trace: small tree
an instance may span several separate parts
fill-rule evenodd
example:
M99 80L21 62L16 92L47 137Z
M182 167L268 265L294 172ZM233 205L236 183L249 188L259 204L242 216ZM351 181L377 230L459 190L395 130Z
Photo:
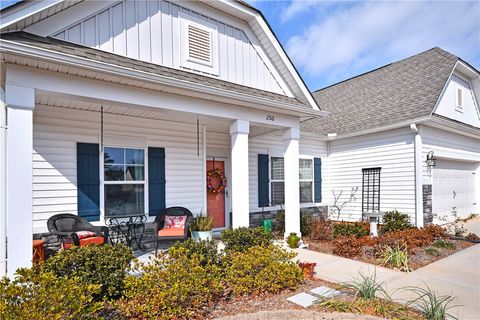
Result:
M332 189L334 200L334 202L331 208L331 214L332 214L336 215L336 219L339 220L340 216L345 205L352 202L356 200L355 196L358 191L359 187L352 187L350 191L350 194L347 200L341 202L341 198L344 190L340 190L340 191L337 196L334 189L333 191Z

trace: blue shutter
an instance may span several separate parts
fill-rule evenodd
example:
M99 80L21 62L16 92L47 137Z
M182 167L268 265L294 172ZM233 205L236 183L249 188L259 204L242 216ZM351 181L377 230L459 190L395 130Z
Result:
M160 214L162 210L166 208L166 194L165 187L166 183L165 176L165 148L148 147L148 168L149 190L148 192L149 196L149 216L156 216Z
M322 189L321 164L322 166L321 158L314 158L314 201L317 203L322 201Z
M98 144L82 143L77 143L77 193L78 215L90 221L98 221L100 216L100 206L99 208L100 196L99 145Z
M269 169L268 171L269 165L269 156L262 154L258 154L258 206L260 207L269 206Z

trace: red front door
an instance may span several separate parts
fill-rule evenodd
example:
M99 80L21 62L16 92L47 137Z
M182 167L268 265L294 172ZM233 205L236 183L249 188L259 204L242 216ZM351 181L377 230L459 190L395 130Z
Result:
M207 190L207 215L214 218L214 228L221 228L225 227L225 192L213 193ZM220 169L225 176L225 162L221 160L207 160L207 172L214 168L216 169ZM212 175L210 184L215 187L219 185L220 181L221 180L216 177Z

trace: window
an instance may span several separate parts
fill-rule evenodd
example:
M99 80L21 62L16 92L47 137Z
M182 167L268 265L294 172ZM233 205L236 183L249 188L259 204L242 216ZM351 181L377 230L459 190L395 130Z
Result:
M313 202L313 181L314 177L313 172L313 159L305 159L299 158L299 176L300 198L300 203L309 203Z
M104 184L105 216L115 216L141 214L145 214L145 208L144 204L145 198L145 158L143 149L137 149L106 147L104 150Z
M270 166L271 172L270 178L271 182L271 198L273 204L285 204L284 175L284 157L272 157ZM299 181L300 203L309 203L313 202L313 182L314 178L313 171L313 160L309 159L299 158Z
M182 68L198 71L215 75L218 75L218 35L217 26L202 20L196 19L186 14L180 13L181 23L181 27L182 31L181 36L181 55L182 59L181 64Z
M366 169L362 169L362 212L369 212L378 211L380 208L379 204L380 202L380 174L381 168L370 168Z

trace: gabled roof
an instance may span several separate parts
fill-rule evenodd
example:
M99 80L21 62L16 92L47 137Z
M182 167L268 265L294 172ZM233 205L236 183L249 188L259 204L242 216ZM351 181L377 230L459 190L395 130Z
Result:
M329 133L335 133L339 136L361 131L366 131L431 116L433 110L459 58L452 54L437 47L400 61L392 63L377 69L314 92L313 94L318 104L322 106L322 110L329 112L327 119L313 119L302 123L302 131L325 135Z
M302 102L297 99L282 95L237 84L198 74L159 65L130 58L100 50L48 37L43 37L23 32L11 32L13 33L2 34L1 41L5 43L5 41L16 44L20 44L49 51L101 62L108 64L170 78L193 83L198 83L219 89L277 102L287 104L299 110L312 111L311 107Z
M221 11L225 12L246 22L250 27L260 43L264 47L267 54L275 67L284 78L295 97L311 109L318 112L319 115L325 115L321 111L315 100L287 55L265 19L261 12L245 2L240 0L218 0L214 1L202 0L198 0L206 5ZM46 19L51 16L66 10L76 5L81 5L85 0L39 0L35 1L23 1L10 7L0 10L0 32L19 31L32 27L38 22Z

